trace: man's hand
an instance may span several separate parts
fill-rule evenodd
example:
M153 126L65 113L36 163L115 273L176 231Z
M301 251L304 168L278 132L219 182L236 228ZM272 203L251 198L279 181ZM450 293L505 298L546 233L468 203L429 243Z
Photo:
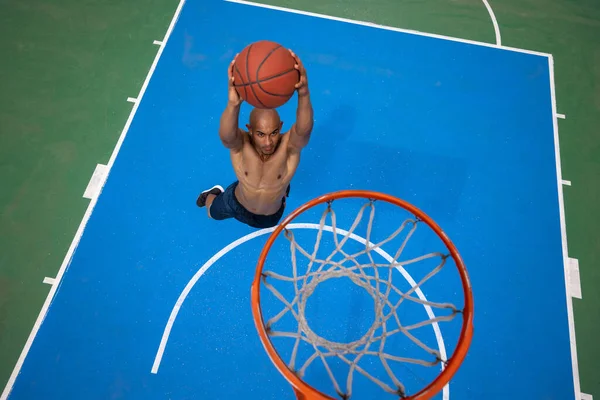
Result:
M234 76L233 72L235 67L235 62L239 53L238 53L231 62L229 66L228 73L228 98L229 104L237 107L244 101L242 99L234 86Z
M288 49L293 58L296 60L295 69L299 71L300 77L299 82L295 86L299 96L305 95L309 93L307 76L306 71L299 57L290 49Z

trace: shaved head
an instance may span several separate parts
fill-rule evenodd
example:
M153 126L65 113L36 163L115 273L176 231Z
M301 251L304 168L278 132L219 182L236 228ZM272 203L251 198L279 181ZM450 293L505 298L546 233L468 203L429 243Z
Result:
M250 114L250 126L256 129L260 125L279 125L280 119L278 112L274 109L268 109L254 108Z
M281 129L283 124L276 109L268 109L254 108L250 114L249 123L247 127L251 136L251 139L257 152L263 157L267 157L274 153L279 143L281 134Z

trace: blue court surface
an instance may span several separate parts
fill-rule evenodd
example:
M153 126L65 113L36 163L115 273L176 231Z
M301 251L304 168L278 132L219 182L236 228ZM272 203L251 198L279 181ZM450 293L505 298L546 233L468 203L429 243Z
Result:
M250 289L258 257L270 231L257 231L234 220L212 221L194 203L200 191L215 184L229 185L235 178L227 151L218 140L218 124L227 99L227 67L233 56L253 40L270 39L293 49L306 65L315 113L314 131L292 183L286 214L315 197L338 190L363 189L387 193L416 205L440 225L459 249L471 279L475 308L473 341L466 358L454 378L437 399L575 399L565 272L560 180L555 143L555 117L551 56L412 34L259 7L212 0L189 0L183 5L133 117L103 189L54 294L53 300L12 385L8 399L294 399L292 389L270 361L257 335L250 308ZM374 319L372 298L347 279L325 281L307 302L306 316L311 327L330 340L346 342L360 338ZM421 289L429 301L460 303L462 287L452 264ZM460 316L452 323L439 323L440 337L429 325L415 330L428 347L442 346L449 355L456 344ZM403 364L397 370L410 395L440 372L440 367ZM397 208L377 204L374 235L390 234L402 217ZM395 399L365 378L355 376L352 399ZM335 208L338 228L348 230L361 204L350 201ZM282 241L272 249L272 263L280 274L291 268L289 245ZM336 396L322 363L314 362L305 375ZM401 312L404 324L417 323L425 315L423 305L413 305ZM437 251L433 238L426 235L408 251L407 258L424 251ZM296 96L279 110L286 129L295 121ZM316 229L293 230L304 247L312 250ZM389 339L385 347L412 357L419 349ZM318 225L323 208L302 215L295 222ZM422 269L405 266L416 282L432 269L431 263ZM227 15L261 22L256 27L234 22ZM385 378L384 370L371 359L366 367ZM251 107L244 103L240 123L244 127ZM399 246L392 244L384 250L393 256ZM401 291L411 286L396 276ZM289 355L290 345L281 341L282 352ZM345 366L338 362L331 368L338 372ZM346 387L346 376L340 377L340 386Z

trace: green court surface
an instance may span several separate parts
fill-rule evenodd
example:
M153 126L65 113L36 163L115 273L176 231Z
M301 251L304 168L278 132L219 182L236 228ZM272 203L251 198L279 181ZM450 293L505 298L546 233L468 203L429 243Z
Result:
M158 49L153 41L162 39L178 4L177 0L128 2L115 0L103 1L9 1L0 2L0 47L3 56L0 65L0 183L0 381L3 388L16 363L50 288L43 279L56 276L89 202L83 194L97 164L106 164L133 106L127 99L137 96ZM569 256L578 260L582 298L573 299L581 392L600 398L600 344L596 338L600 320L600 235L595 227L600 224L600 23L600 3L596 0L508 0L504 1L448 0L268 0L265 4L430 33L549 53L554 57L557 110L566 117L559 119L560 150L564 190ZM239 23L242 16L224 16L223 23ZM288 27L301 33L302 26Z

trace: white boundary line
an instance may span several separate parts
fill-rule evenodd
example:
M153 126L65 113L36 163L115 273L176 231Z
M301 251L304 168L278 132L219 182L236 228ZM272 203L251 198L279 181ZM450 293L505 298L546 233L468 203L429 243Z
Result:
M52 286L23 349L8 381L0 397L0 400L7 400L31 346L52 302L55 293L60 285L62 277L69 265L72 257L78 245L84 230L101 192L106 179L100 189L98 196L91 199L73 240L55 278L55 282ZM145 92L152 75L161 56L167 41L175 25L184 4L186 0L180 0L179 4L175 12L164 38L163 45L160 46L144 82L137 99L141 99ZM134 105L127 121L107 164L106 173L107 179L113 165L139 105L139 100Z
M174 305L164 330L159 347L150 373L157 374L169 336L180 309L187 296L200 278L212 265L229 252L238 246L257 237L273 232L275 227L255 231L240 238L229 244L223 248L207 261L202 266L193 276L188 282ZM431 324L435 334L441 358L447 359L445 346L441 331L437 322ZM289 229L310 229L319 230L321 225L314 223L293 223L286 226ZM353 233L349 235L348 231L340 228L336 228L336 234L346 236L364 245L368 244L366 239ZM413 287L417 286L417 282L412 277L401 265L396 268L403 276L408 283ZM373 250L392 264L394 258L381 248L377 247ZM449 382L443 387L443 400L449 400ZM423 305L430 319L434 319L435 315L430 305ZM415 292L420 300L427 301L425 296L420 287L416 287ZM322 230L333 233L333 227L325 225ZM374 243L369 242L369 245L374 245Z
M561 182L563 185L570 186L572 185L572 182L569 180L561 180Z
M364 26L380 29L434 38L486 47L496 48L497 49L535 55L549 58L552 54L523 49L515 48L489 43L476 41L442 35L428 33L405 29L382 25L369 22L355 20L316 13L281 7L269 5L243 0L222 0L226 2L274 10L324 19Z
M163 42L158 40L154 40L153 43L155 45L157 45L162 46Z
M566 116L564 114L560 114L558 113L556 114L557 118L564 119L566 119Z
M496 18L492 8L488 1L486 0L482 0L489 14L493 24L495 33L496 41L497 46L501 46L501 36L499 26Z
M136 103L137 103L137 98L129 97L127 98L127 102Z
M566 228L566 220L565 216L560 153L560 148L557 116L554 68L553 57L549 57L548 60L550 80L553 121L553 125L555 148L555 154L557 181L559 208L559 214L561 231L565 290L566 298L571 350L574 388L575 390L575 399L579 398L580 394L580 385L578 365L573 305L569 285L569 263L568 248Z

